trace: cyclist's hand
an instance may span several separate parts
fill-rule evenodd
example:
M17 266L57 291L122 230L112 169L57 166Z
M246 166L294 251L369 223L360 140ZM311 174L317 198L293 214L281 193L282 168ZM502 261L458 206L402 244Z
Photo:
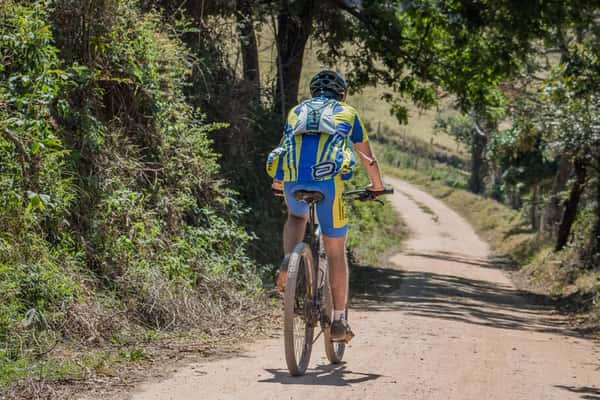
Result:
M271 186L272 193L276 196L281 197L285 196L284 195L283 186L283 182L278 180L274 180Z

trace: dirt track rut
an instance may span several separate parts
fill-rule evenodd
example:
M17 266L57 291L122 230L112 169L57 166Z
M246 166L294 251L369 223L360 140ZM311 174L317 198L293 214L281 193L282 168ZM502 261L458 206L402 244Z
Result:
M494 399L600 399L600 355L593 342L579 337L570 330L563 319L546 306L541 298L524 297L515 288L498 265L489 260L489 248L475 233L468 223L440 201L402 181L389 179L397 191L390 199L408 224L412 234L403 251L392 256L386 264L364 274L370 292L355 294L350 320L357 336L349 346L344 365L327 365L321 341L315 345L310 369L304 378L291 378L286 371L281 338L260 341L248 346L247 351L238 357L193 365L182 369L169 379L142 385L129 397L135 400L264 399L412 399L443 400Z

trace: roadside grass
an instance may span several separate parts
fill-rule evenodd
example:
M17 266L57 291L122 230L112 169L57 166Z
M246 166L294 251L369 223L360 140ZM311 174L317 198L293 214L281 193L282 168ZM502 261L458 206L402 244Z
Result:
M381 265L389 253L399 248L403 240L407 237L408 231L405 223L387 200L383 199L384 204L369 201L365 202L354 201L348 204L349 223L348 246L350 253L350 266L367 265ZM364 188L368 182L366 174L360 169L347 189Z
M443 201L469 221L479 235L489 243L497 257L510 260L512 265L511 274L515 283L519 288L527 291L549 295L561 311L569 314L580 329L595 332L600 331L600 271L584 270L576 266L574 251L570 248L558 253L553 252L552 244L547 238L532 231L529 226L527 216L492 199L484 198L457 187L449 185L447 181L419 171L384 166L384 173L410 182Z
M150 329L138 332L134 335L114 336L101 345L90 346L84 343L58 344L48 355L41 359L20 359L15 362L0 356L0 399L50 399L67 398L100 388L105 392L112 392L131 385L150 376L170 374L183 362L196 362L212 355L238 352L240 344L257 338L272 330L277 325L274 307L265 305L261 318L249 315L244 326L237 324L232 327L221 327L212 332L195 330L172 332Z
M144 349L138 349L115 351L111 351L96 349L89 349L81 353L75 353L70 349L64 348L61 355L54 355L35 363L25 359L15 361L5 360L0 363L0 387L4 387L9 395L22 389L19 383L27 378L47 382L83 381L94 376L117 376L117 369L128 363L136 363L146 359ZM17 385L9 386L17 381ZM21 383L27 385L27 380Z
M469 173L463 169L438 161L430 154L425 153L419 154L415 154L411 151L406 151L393 144L383 144L373 141L372 146L376 155L384 166L401 171L414 171L420 176L426 177L432 181L438 181L449 187L466 189Z

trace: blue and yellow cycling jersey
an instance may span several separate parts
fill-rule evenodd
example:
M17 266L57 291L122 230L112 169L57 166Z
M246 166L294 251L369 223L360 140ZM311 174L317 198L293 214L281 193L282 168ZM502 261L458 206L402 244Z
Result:
M358 114L354 108L345 103L323 97L317 97L305 101L290 110L284 130L280 145L268 156L266 168L268 173L272 178L286 182L303 182L327 180L339 175L344 179L350 179L352 172L352 168L356 162L352 148L352 143L362 143L368 141L364 126Z

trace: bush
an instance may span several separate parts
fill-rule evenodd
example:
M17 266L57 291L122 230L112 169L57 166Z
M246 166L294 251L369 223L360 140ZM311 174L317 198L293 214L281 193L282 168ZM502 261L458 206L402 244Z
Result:
M80 296L81 288L74 276L82 267L81 255L69 236L68 210L72 203L75 191L71 177L63 173L69 152L64 147L53 115L70 77L61 67L44 8L38 4L33 6L4 2L0 7L0 122L0 225L4 228L0 232L0 384L7 379L24 375L24 362L19 360L44 351L56 340L56 331L67 310Z
M196 60L180 39L179 33L156 12L142 13L135 2L120 0L94 1L56 0L49 16L46 2L4 2L0 6L0 224L0 354L0 383L28 374L33 354L42 354L58 339L110 339L123 324L106 317L117 310L138 326L165 329L192 327L208 331L253 307L260 288L256 265L247 255L248 244L254 237L238 225L244 212L219 176L218 157L207 134L224 126L206 123L202 113L188 103L185 93Z

